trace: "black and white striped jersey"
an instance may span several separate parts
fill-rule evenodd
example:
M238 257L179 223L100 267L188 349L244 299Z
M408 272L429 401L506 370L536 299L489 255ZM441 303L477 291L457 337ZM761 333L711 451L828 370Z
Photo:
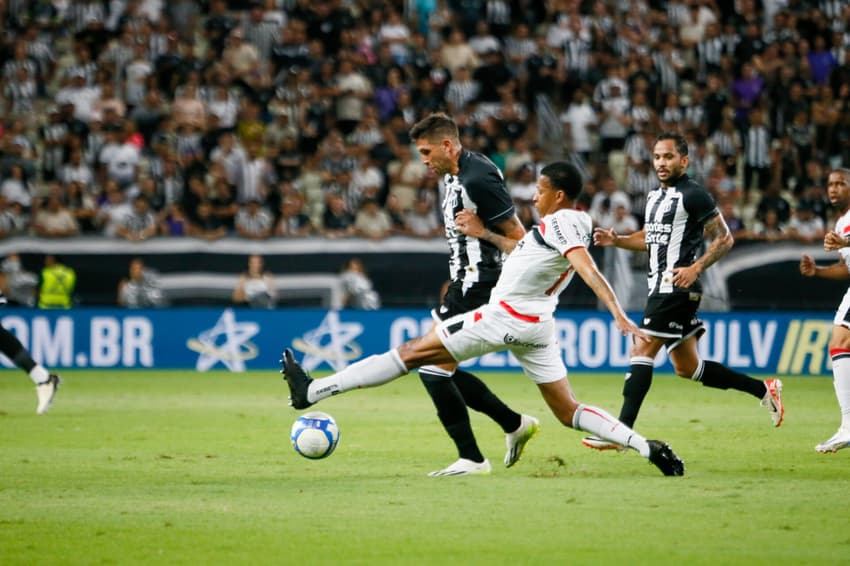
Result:
M480 217L488 229L500 233L496 225L514 215L514 206L506 186L502 173L496 165L482 154L463 150L459 159L459 171L457 175L446 174L443 180L445 193L442 205L446 237L450 250L450 277L452 281L461 282L464 292L478 282L494 284L500 273L503 259L501 251L494 245L486 241L466 236L456 229L455 215L463 209L470 209Z
M672 268L690 266L695 261L703 243L703 229L705 224L719 213L713 198L704 187L692 180L686 175L682 175L674 184L667 188L657 187L649 193L646 204L644 229L646 245L649 256L648 281L649 295L672 293L678 291L700 291L701 287L698 280L688 290L674 288L672 281Z

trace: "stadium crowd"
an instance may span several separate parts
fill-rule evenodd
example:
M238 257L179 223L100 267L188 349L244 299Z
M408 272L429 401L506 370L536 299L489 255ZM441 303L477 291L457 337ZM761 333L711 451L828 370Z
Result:
M841 0L336 0L197 1L179 0L0 0L3 117L0 144L0 237L29 234L47 238L93 235L139 240L163 236L291 238L309 235L380 238L394 233L429 239L440 234L439 180L428 174L410 143L407 130L426 113L448 110L461 127L463 146L488 155L503 170L521 218L528 226L535 221L531 200L538 171L549 160L567 158L580 167L587 180L583 202L599 225L640 226L645 193L657 183L649 155L655 134L664 130L680 130L690 139L690 174L710 188L736 238L819 240L830 218L824 180L829 168L850 162L850 4Z

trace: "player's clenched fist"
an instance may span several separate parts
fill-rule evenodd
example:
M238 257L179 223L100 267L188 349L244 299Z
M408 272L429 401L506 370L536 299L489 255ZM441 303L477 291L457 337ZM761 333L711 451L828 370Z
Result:
M807 277L811 277L815 275L816 265L814 259L810 256L804 254L801 259L800 264L800 270L801 274Z
M830 231L825 234L824 241L824 247L825 251L835 251L847 246L848 241L836 232Z

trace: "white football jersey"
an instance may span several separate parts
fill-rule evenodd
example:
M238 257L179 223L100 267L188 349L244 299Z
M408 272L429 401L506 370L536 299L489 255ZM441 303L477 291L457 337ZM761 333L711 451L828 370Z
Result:
M836 221L835 232L844 238L850 237L850 210L848 210ZM839 250L841 258L850 271L850 248L844 247Z
M544 217L541 222L526 234L504 263L501 275L491 294L490 304L504 303L513 311L529 317L550 318L557 306L559 295L571 280L574 270L565 254L578 247L587 247L591 240L592 220L587 213L572 209L561 209Z

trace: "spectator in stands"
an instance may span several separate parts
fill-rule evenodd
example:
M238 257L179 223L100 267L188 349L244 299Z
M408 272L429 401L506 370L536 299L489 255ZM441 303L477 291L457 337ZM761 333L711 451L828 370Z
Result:
M757 206L756 216L758 220L765 221L766 215L769 210L774 210L777 214L777 219L780 224L785 225L790 220L792 208L789 202L781 192L781 188L778 184L772 183L767 189L763 195Z
M458 66L455 70L446 88L445 97L450 112L454 115L469 111L478 97L480 85L477 81L473 79L469 67L465 66Z
M533 198L537 191L537 182L533 164L527 163L518 168L507 184L507 188L516 208L517 215L525 228L529 229L539 221L537 212L533 205Z
M242 85L252 90L263 85L267 78L264 73L264 69L257 48L249 42L244 41L244 34L241 28L235 28L229 35L222 53L222 60L231 82Z
M75 217L63 203L61 185L55 184L46 200L45 204L35 212L32 224L34 234L41 237L50 238L64 238L76 236L80 233L80 227Z
M598 116L600 141L602 153L606 155L613 151L621 151L625 145L625 141L631 125L628 110L630 106L630 101L622 92L623 86L616 82L610 85L610 93L600 100Z
M735 200L732 198L726 198L718 201L718 207L724 220L729 228L730 233L736 241L739 240L749 239L751 235L740 215L735 208Z
M362 202L367 199L379 200L384 184L384 178L383 174L370 154L364 151L357 161L357 166L351 173L351 179L348 185L347 190L348 205L350 209L355 210L359 209Z
M453 76L459 67L465 67L473 69L479 66L479 60L475 52L466 40L464 33L460 28L455 28L451 30L447 39L443 44L440 50L440 55L439 64L448 69Z
M788 225L788 235L789 239L808 244L816 243L822 241L825 234L825 224L823 219L816 215L812 206L807 202L801 202L795 210Z
M232 301L238 305L245 305L255 308L274 308L277 300L277 293L271 272L264 269L264 262L262 256L254 254L248 257L248 269L240 275L232 294Z
M369 277L363 262L358 258L350 258L343 266L341 273L341 277L345 295L343 302L344 306L355 309L370 310L378 310L381 306L381 302L379 294L374 290L372 281Z
M326 206L322 218L322 232L326 237L333 238L345 237L353 235L354 231L354 218L348 210L345 201L341 195L335 191L327 195L326 200Z
M780 221L779 214L776 209L771 208L766 210L762 218L756 221L753 227L752 234L753 239L769 242L771 243L788 239L787 224Z
M95 179L92 170L89 166L83 159L83 152L78 146L70 151L68 162L61 166L58 173L58 179L64 184L76 183L80 184L83 191L88 194L93 194L95 185Z
M630 212L631 206L629 196L617 186L615 179L609 175L600 180L600 190L593 197L590 208L589 213L596 224L606 227L611 224L611 217L618 204L623 204Z
M119 283L117 295L117 303L122 306L130 308L148 308L166 306L166 301L155 271L146 267L141 258L134 258L130 261L128 277L122 279Z
M363 199L354 221L354 234L357 236L374 240L379 240L389 236L392 228L392 223L387 213L383 209L375 198L369 197Z
M205 198L209 201L212 206L214 216L220 220L221 224L231 231L235 229L235 221L241 206L236 201L235 189L227 181L223 174L215 174L216 170L214 163L210 168L211 186L206 186Z
M118 121L105 125L105 130L107 135L105 144L98 155L98 162L100 169L99 177L103 183L108 179L117 182L120 187L126 188L135 182L137 171L141 156L140 149L129 140L124 129L123 122Z
M270 211L265 207L263 201L259 199L251 199L239 207L234 223L236 235L243 238L261 240L269 238L272 234L274 227L274 218Z
M783 187L793 188L795 193L799 193L803 188L801 183L803 176L802 162L799 155L796 144L795 146L790 135L786 133L782 135L779 139L774 140L771 147L771 183L777 183Z
M438 217L430 199L424 194L417 197L413 207L407 214L405 218L405 224L408 229L408 234L416 238L429 239L443 235L444 229Z
M178 129L183 128L193 131L200 131L205 127L207 120L207 114L205 106L198 93L197 84L188 83L181 86L178 90L171 107L171 115Z
M597 115L586 93L581 89L577 89L573 95L573 98L566 111L561 114L560 120L564 128L564 134L568 149L578 154L587 164L594 149L592 135L596 130L598 123Z
M188 236L191 230L190 225L190 221L186 215L181 203L175 202L166 207L159 223L159 234L163 236Z
M334 94L336 95L335 112L337 126L343 135L351 133L363 117L366 101L373 98L373 86L360 70L355 67L353 61L344 57L339 63L338 70L333 79L334 85Z
M13 164L10 169L9 174L0 184L0 192L6 199L10 203L16 203L20 205L25 209L29 209L32 203L32 192L30 184L25 175L23 166L17 164Z
M147 197L141 194L139 194L133 198L131 208L128 214L124 215L116 229L115 234L119 237L131 241L143 241L157 235L158 229L158 220L152 209Z
M418 158L414 158L411 148L408 144L399 144L396 153L396 158L390 161L387 166L387 172L389 180L389 194L395 196L401 209L408 210L412 208L416 197L416 191L427 174L427 169Z
M305 211L305 207L304 198L294 189L284 194L279 209L279 217L276 223L274 231L274 236L285 237L302 237L307 236L313 233L313 225L311 220Z
M11 203L0 193L0 238L4 238L19 235L27 233L29 226L29 217L22 207L19 203Z
M73 299L76 283L76 273L74 269L64 264L61 257L49 254L45 257L44 264L39 280L38 295L38 307L42 309L70 309L73 303Z
M822 185L815 184L805 187L799 194L799 198L797 202L798 207L804 205L812 209L815 215L821 218L825 222L825 227L829 215L833 208L830 203L825 187Z
M769 130L765 124L763 112L758 108L747 111L748 121L744 137L745 152L744 165L744 184L743 188L745 195L749 195L754 186L757 191L763 191L770 183L770 176L771 160L770 151L772 139Z
M102 234L108 237L116 237L118 227L122 225L125 217L131 214L131 206L127 201L124 193L115 180L108 180L105 186L104 193L105 197L100 205L94 221L95 226L99 228Z
M211 241L225 237L228 233L227 229L217 217L213 213L213 208L209 201L205 200L198 203L194 216L189 223L187 235Z

